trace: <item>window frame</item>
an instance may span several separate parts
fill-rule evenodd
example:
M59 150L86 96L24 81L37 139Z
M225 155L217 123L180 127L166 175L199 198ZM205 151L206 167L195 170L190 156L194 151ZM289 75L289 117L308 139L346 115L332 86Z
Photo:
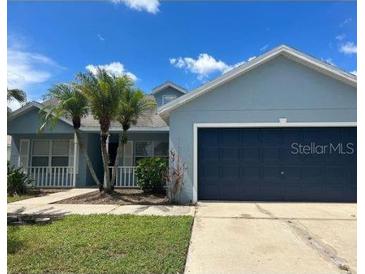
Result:
M55 167L70 167L69 164L68 164L64 166L53 166L52 163L52 158L55 157L67 157L68 159L68 163L70 158L69 149L70 143L70 139L34 139L31 141L30 160L30 166L33 167L33 157L47 157L48 159L48 164L45 166L41 166L50 168ZM34 143L38 141L43 141L48 143L48 155L42 155L34 154ZM57 142L58 141L66 142L69 144L67 148L67 152L65 154L59 155L53 155L53 146L55 142Z
M166 95L168 94L162 96L162 105L166 104L176 99L178 97L175 95ZM166 98L169 98L167 97L174 98L166 102Z
M167 155L155 155L155 147L156 143L162 143L160 142L167 143L169 148L169 141L155 140L134 140L133 144L133 148L134 160L133 159L134 165L137 165L137 159L139 158L141 159L146 158L150 158L155 157L164 158L168 159L169 155L169 150L167 151ZM146 143L144 142L148 142L152 143L152 155L148 156L138 156L136 151L137 143Z

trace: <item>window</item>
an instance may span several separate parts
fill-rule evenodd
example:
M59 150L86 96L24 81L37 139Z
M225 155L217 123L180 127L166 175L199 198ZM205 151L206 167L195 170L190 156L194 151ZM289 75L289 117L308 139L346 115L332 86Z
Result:
M68 166L69 161L68 154L69 156L69 151L70 141L68 140L60 140L58 141L54 141L53 140L52 145L51 166Z
M50 141L46 140L35 140L33 141L32 158L32 166L48 166L49 164L49 155Z
M135 156L135 161L137 164L139 160L144 158L153 157L153 142L151 141L139 141L141 142L136 142L135 148L135 152L136 158Z
M69 153L71 142L68 140L33 140L32 155L31 162L32 160L32 166L69 166Z
M137 141L139 142L135 142L135 163L137 164L140 159L151 157L168 157L168 152L169 146L168 142L162 141Z
M154 142L154 156L163 157L168 157L168 154L169 146L168 142L159 141L155 141L157 142Z
M176 100L176 96L174 95L163 95L162 98L162 103L163 105L168 103L174 100L175 98Z

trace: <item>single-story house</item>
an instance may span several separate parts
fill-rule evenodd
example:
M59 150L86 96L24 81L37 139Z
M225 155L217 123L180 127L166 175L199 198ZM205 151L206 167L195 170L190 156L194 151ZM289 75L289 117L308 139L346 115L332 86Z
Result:
M179 200L182 204L202 200L287 201L356 202L356 149L357 83L356 76L287 46L282 45L225 73L221 76L189 92L173 83L167 82L156 88L151 93L159 108L140 118L137 124L131 128L129 141L120 162L116 187L135 187L134 169L137 161L145 157L158 156L167 158L170 150L175 150L185 167L184 180ZM46 103L31 102L10 115L8 122L8 135L12 136L11 163L24 167L40 187L94 187L93 182L83 159L79 155L70 120L62 119L54 129L38 134L39 122L38 110ZM100 153L98 122L90 115L82 121L81 129L83 141L98 173L102 178L102 165ZM109 140L110 162L114 162L117 134L122 130L117 123L113 123Z

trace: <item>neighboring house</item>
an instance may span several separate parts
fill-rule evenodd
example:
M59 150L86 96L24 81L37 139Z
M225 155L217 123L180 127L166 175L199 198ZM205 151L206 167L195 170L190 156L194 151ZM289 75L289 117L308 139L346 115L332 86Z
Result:
M254 200L279 201L356 201L356 97L357 81L355 76L286 46L280 46L236 68L192 91L187 92L169 81L151 92L159 106L158 113L152 112L131 129L129 142L125 150L119 171L118 186L134 186L134 167L139 158L154 156L168 157L168 150L175 150L186 167L180 199L181 203L195 202L199 200ZM8 133L13 139L11 160L37 175L39 184L49 186L58 184L81 187L94 185L82 157L78 161L75 180L73 174L74 147L71 123L63 119L53 131L37 134L39 124L38 111L41 105L37 103L30 103L12 114L8 123ZM82 122L83 139L100 177L102 175L98 123L90 116ZM115 151L116 134L121 131L119 124L112 124L109 150Z

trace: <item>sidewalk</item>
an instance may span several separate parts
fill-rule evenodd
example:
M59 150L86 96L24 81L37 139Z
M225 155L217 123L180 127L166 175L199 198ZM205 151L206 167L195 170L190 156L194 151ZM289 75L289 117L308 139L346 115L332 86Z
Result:
M112 205L76 204L52 204L58 201L95 191L95 189L70 189L72 190L55 193L40 197L23 200L8 204L7 211L8 214L37 215L45 215L49 216L56 215L81 214L81 215L100 214L105 214L122 215L126 214L139 215L174 216L194 216L195 210L194 206L159 205Z

